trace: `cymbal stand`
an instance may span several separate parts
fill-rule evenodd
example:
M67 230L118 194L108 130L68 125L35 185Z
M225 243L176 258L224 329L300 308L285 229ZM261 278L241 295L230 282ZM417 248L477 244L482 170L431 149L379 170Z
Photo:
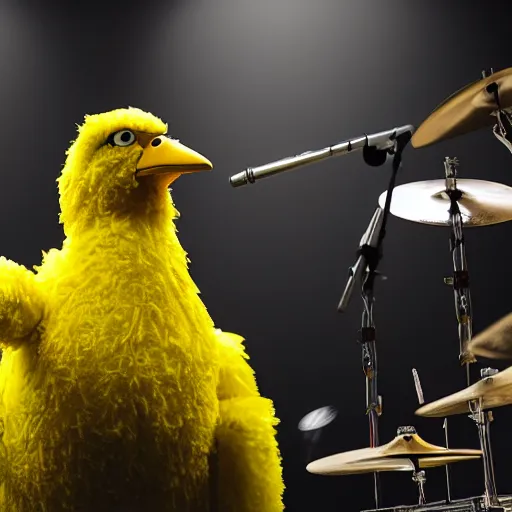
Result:
M470 411L471 413L470 418L474 420L477 426L482 454L484 473L484 483L485 487L484 496L484 505L486 510L495 510L495 507L499 507L499 503L495 481L494 468L490 436L490 424L493 420L491 411L484 411L482 407L482 398L477 399L469 402ZM487 379L492 379L492 376L498 371L489 368L481 370L482 380Z
M362 365L366 380L366 411L369 421L370 444L372 448L379 446L378 418L382 413L382 398L378 395L377 380L377 363L376 332L373 314L374 298L374 286L375 280L379 275L377 268L382 256L382 245L386 232L386 225L390 209L393 190L395 186L396 178L402 162L402 152L411 139L412 133L405 133L397 136L393 150L388 152L393 155L392 172L387 191L386 203L384 209L377 208L367 229L361 240L356 262L349 270L349 278L338 306L338 312L344 312L349 303L356 280L362 279L362 295L364 306L362 317L362 324L360 341L362 349ZM381 497L379 473L374 472L374 492L376 509L380 508ZM384 163L385 158L380 160Z
M451 503L451 482L449 464L445 464L446 486L446 503ZM448 450L449 446L448 423L448 418L444 418L443 427L445 435L445 441L446 447Z
M466 348L472 336L472 321L471 300L463 231L463 221L458 202L462 195L456 184L457 168L459 164L457 159L445 157L445 184L446 192L450 199L449 219L452 230L450 241L450 251L452 255L454 273L452 278L445 279L445 283L452 285L454 290L455 308L458 324L458 334L460 346L459 353L459 360L465 365L467 386L470 386L470 368L466 357L467 352ZM451 502L451 486L450 469L447 464L445 468L447 487L447 503ZM446 445L448 448L448 418L444 418L444 424Z
M422 505L426 504L425 488L426 480L427 480L425 471L420 469L419 460L419 456L414 456L409 459L412 463L414 468L412 478L413 482L417 484L418 488L418 492L419 498L418 504ZM398 428L397 435L407 434L412 435L416 434L417 432L415 428L411 426L403 426Z
M424 488L426 483L426 475L424 470L418 470L415 463L415 469L413 473L412 479L418 486L419 498L418 505L422 505L426 504L426 500Z
M502 108L499 93L499 85L495 82L488 85L486 89L489 94L493 95L497 109L494 113L497 119L497 123L493 128L493 132L496 138L501 142L512 152L512 114ZM482 77L485 78L493 73L493 69L482 71Z
M445 170L446 192L450 199L451 203L449 214L450 223L452 230L450 241L450 250L453 260L454 274L452 278L445 279L445 283L453 285L455 303L455 307L458 324L458 333L460 345L459 359L466 368L467 387L471 384L469 363L476 361L467 353L467 346L472 337L472 311L468 267L466 258L462 215L457 201L462 197L461 191L457 188L456 179L458 163L458 159L445 157Z
M452 235L450 241L450 249L452 253L454 268L454 276L449 282L453 285L457 318L459 326L458 330L460 345L460 352L459 359L466 367L467 386L471 385L469 364L477 361L467 350L467 346L472 337L472 310L468 268L465 251L462 216L457 201L461 198L461 194L456 185L456 178L458 163L457 159L451 159L447 157L445 161L446 191L451 200L451 204L449 212L452 229ZM485 487L484 502L486 509L498 505L491 445L490 438L490 424L492 420L492 411L483 412L481 402L470 402L471 418L477 423L482 453L484 468ZM496 372L491 369L482 369L481 374L482 379L489 378Z
M364 306L362 317L361 341L362 355L362 365L366 380L366 412L369 422L370 447L376 447L380 445L379 440L378 419L382 413L382 398L378 395L377 378L378 374L376 340L376 333L373 315L374 296L373 291L373 281L375 276L371 275L372 271L367 271L362 290L362 295ZM374 473L375 500L377 508L379 508L380 497L380 483L378 473Z

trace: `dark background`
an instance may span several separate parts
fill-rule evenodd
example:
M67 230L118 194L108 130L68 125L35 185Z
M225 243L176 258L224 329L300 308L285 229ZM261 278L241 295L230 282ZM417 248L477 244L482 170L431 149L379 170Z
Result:
M278 433L283 456L288 511L355 511L372 507L372 476L320 477L305 472L305 448L296 424L305 413L324 405L334 405L341 414L323 433L315 457L368 446L364 380L356 336L360 324L361 302L356 294L346 315L335 312L357 246L389 177L389 168L367 168L358 154L330 160L237 190L230 188L227 178L240 170L353 137L409 123L418 125L443 98L480 77L481 69L511 67L510 23L503 6L493 2L399 0L190 0L159 2L75 2L0 1L0 112L1 120L0 253L30 267L40 261L40 251L62 244L56 183L66 150L85 114L131 105L151 111L169 121L171 134L213 160L215 172L181 178L174 186L173 197L183 215L178 225L181 240L192 260L191 272L218 327L243 334L263 393L273 399L282 422ZM452 290L442 281L453 270L448 250L449 228L428 227L391 217L381 270L390 278L377 286L376 316L384 413L381 419L381 442L392 440L399 425L414 424L426 441L443 444L442 420L413 417L417 402L411 372L414 366L419 372L427 402L464 387L463 373L457 365L458 343ZM399 183L444 177L443 157L458 156L461 176L512 184L511 155L486 129L427 149L407 149ZM512 279L508 264L512 228L507 224L467 231L467 250L472 280L475 332L511 310L507 288ZM509 408L496 409L493 435L499 492L512 491L509 468L512 452L510 437L512 419ZM415 502L417 493L409 472L382 476L386 506ZM481 463L453 466L455 497L477 496L483 490ZM449 421L452 447L478 448L475 426L464 416ZM428 471L427 498L431 501L444 498L444 470Z

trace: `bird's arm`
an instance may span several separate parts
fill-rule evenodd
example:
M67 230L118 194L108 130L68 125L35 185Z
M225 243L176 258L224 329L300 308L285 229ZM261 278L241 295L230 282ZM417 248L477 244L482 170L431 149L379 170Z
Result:
M22 266L4 257L0 257L0 347L4 348L16 345L28 339L35 330L43 315L44 303L33 273Z
M276 438L275 427L278 423L271 400L261 397L258 390L254 373L247 361L247 356L242 345L243 339L236 335L217 331L220 347L221 367L218 385L218 396L220 403L220 418L216 434L217 452L217 496L218 510L224 512L280 512L284 509L282 498L284 487L282 476L281 460Z

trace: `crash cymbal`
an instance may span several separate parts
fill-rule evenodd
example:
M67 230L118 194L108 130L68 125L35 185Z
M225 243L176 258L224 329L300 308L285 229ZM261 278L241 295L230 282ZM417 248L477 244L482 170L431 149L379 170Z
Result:
M459 414L465 414L470 412L468 402L475 400L481 400L483 410L512 404L512 367L511 367L490 377L483 379L468 387L458 392L421 407L416 412L417 415L431 417L442 417Z
M473 338L468 345L468 351L479 356L496 359L512 359L512 315L511 313L493 324Z
M409 183L399 186L394 189L390 208L390 212L397 217L420 223L441 226L449 226L449 216L450 200L446 192L445 179ZM461 212L464 226L482 226L500 223L512 220L512 188L502 184L481 180L457 179L457 189L462 193L462 197L457 201ZM384 208L387 192L383 192L379 199L379 205Z
M413 147L418 148L425 147L440 141L462 135L481 128L495 124L497 120L493 113L497 110L494 95L487 91L487 87L495 82L498 86L499 96L502 109L507 109L512 106L512 68L507 68L475 82L465 87L449 97L435 109L433 113L418 127L411 140Z
M362 473L380 471L411 471L415 469L409 457L418 458L420 467L432 467L480 457L482 451L467 449L449 449L431 444L420 438L413 427L402 427L398 430L398 434L390 443L374 448L365 448L342 453L323 458L312 462L307 467L308 471L315 474L336 475Z

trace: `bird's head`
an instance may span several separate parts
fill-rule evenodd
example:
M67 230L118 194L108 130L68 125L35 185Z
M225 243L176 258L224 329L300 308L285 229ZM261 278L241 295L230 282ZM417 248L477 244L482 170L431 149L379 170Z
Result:
M172 203L166 188L179 176L186 173L212 169L212 163L197 152L166 136L168 126L155 116L135 108L126 108L100 114L86 116L77 138L67 152L67 159L59 180L61 218L66 234L89 227L105 219L148 216L157 213L170 214Z

